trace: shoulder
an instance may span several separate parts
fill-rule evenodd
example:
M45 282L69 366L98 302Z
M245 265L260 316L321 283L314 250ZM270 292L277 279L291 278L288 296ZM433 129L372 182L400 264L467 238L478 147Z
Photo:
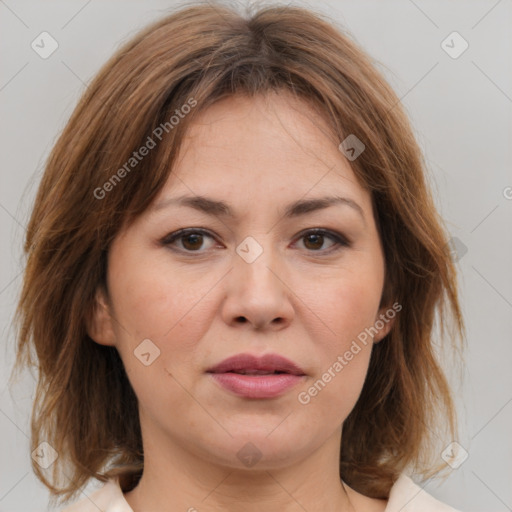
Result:
M399 478L392 487L385 512L459 512L459 511L439 501L422 489L422 488L412 481L412 479L404 474L401 474Z
M125 500L117 479L111 479L100 488L88 495L84 496L76 502L61 511L62 512L97 512L100 510L104 512L134 512Z

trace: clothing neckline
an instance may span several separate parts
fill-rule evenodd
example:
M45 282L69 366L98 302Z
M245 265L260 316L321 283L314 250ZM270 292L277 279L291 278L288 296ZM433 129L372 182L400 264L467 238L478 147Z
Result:
M458 512L457 510L437 500L425 491L408 476L403 472L395 482L390 491L387 504L384 512L411 512L416 511L441 512ZM94 492L88 499L94 503L101 498L101 503L96 504L103 506L104 512L134 512L128 503L120 486L119 481L119 477L115 477L108 480L103 487ZM72 507L68 510L62 512L80 512L85 509Z

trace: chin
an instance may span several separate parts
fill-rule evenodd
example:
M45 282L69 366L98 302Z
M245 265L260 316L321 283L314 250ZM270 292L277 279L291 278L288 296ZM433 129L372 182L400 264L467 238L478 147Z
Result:
M195 440L189 440L192 447L201 451L201 458L212 463L236 469L253 470L269 470L287 467L299 461L310 452L314 452L325 440L312 434L310 439L304 437L304 428L297 428L296 433L288 426L280 432L276 428L279 422L265 422L261 421L259 426L254 426L244 429L240 427L229 437L225 431L219 436L211 437L211 431L209 437L204 437L204 443L199 443Z

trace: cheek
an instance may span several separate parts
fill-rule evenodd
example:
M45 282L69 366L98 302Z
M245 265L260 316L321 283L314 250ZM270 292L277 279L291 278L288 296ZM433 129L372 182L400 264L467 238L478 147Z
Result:
M171 273L154 258L150 261L145 259L140 255L119 257L119 251L109 270L112 297L116 307L115 314L116 318L115 327L118 341L117 346L135 392L150 407L152 400L156 401L153 405L158 406L158 400L168 393L181 396L181 389L178 383L183 383L187 375L195 370L194 364L197 360L201 340L206 334L216 310L212 302L214 296L207 293L216 284L211 276L197 276L191 280L189 274L177 271ZM147 367L137 355L149 353L150 363ZM162 386L162 393L155 393L155 386ZM177 381L172 378L169 373L175 376ZM201 357L205 357L204 348ZM141 347L148 347L143 352Z
M155 338L161 342L169 335L173 335L185 326L201 326L190 322L190 318L204 318L205 300L208 290L212 285L209 277L189 279L190 273L180 272L179 267L170 272L168 263L164 257L148 257L149 252L143 250L124 255L113 252L112 263L109 268L109 281L114 302L116 306L116 317L133 339Z
M317 340L316 346L319 357L319 371L310 382L301 403L309 402L308 407L318 408L318 414L331 415L333 421L342 422L354 407L365 381L372 349L371 328L375 322L381 295L382 277L378 267L369 265L366 271L348 272L339 275L337 279L326 280L308 292L312 305L311 309L316 315L310 316L311 321L310 326L312 339Z
M156 421L159 411L176 410L177 405L182 403L190 405L182 386L186 386L186 376L193 370L199 343L205 333L209 321L208 312L208 301L197 287L188 287L174 276L172 282L155 266L144 267L139 261L138 265L123 266L119 265L112 274L114 286L112 290L118 319L116 329L117 347L131 384L146 414L150 415Z
M380 290L376 290L371 287L364 286L364 283L345 283L345 286L337 291L335 303L331 312L333 320L334 329L345 341L349 338L352 339L356 337L375 322L381 295Z
M322 319L329 328L327 335L325 326L319 326L319 331L323 330L323 334L315 339L322 341L316 345L319 357L318 373L308 382L308 386L299 397L299 402L310 408L309 415L321 417L330 425L343 423L354 407L359 397L366 378L373 344L370 336L365 330L373 325L379 298L378 293L370 299L366 290L359 285L347 286L332 291L331 301L323 302L329 304Z
M315 288L310 288L308 292L309 298L308 303L312 305L311 310L317 314L316 324L319 330L318 335L322 332L331 350L338 352L347 348L354 339L368 328L374 325L377 316L382 290L382 279L379 273L373 268L366 272L347 272L318 284Z

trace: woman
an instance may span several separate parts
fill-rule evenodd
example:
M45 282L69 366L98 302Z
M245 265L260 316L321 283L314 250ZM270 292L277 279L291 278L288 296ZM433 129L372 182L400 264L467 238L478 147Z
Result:
M32 364L40 370L32 421L33 469L55 498L70 502L92 478L106 484L65 511L220 510L243 510L454 511L420 489L407 474L429 478L447 466L440 453L456 439L456 422L451 394L432 345L435 315L443 330L462 336L464 331L446 233L426 184L424 160L396 95L356 43L319 15L298 7L264 7L245 18L228 7L199 4L187 7L146 28L117 52L91 83L50 155L32 213L25 245L28 259L18 311L20 325L17 368Z

